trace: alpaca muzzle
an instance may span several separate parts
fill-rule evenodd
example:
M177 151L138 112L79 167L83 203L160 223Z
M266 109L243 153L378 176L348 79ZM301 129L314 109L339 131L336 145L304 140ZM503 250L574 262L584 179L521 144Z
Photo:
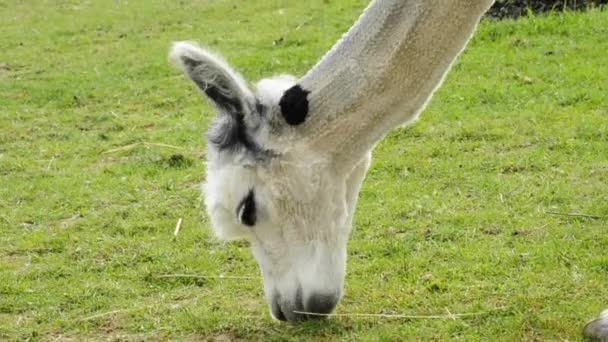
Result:
M320 293L315 293L309 296L307 300L303 302L301 292L299 292L293 300L288 301L284 300L278 295L273 296L270 306L273 317L280 321L297 322L312 319L322 319L332 312L338 303L341 297L339 294L335 293L330 294Z

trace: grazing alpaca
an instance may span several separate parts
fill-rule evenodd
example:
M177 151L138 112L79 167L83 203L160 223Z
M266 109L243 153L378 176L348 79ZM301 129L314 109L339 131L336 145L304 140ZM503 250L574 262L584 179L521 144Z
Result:
M244 238L250 240L253 253L263 273L265 291L273 317L281 320L298 321L310 317L297 312L330 313L342 296L348 240L359 191L370 162L371 150L392 129L415 120L427 103L472 35L482 15L494 0L376 0L370 4L358 21L315 67L300 80L285 76L260 81L254 90L221 58L188 42L175 43L169 57L202 91L219 112L208 132L208 156L205 201L215 232L224 239Z
M608 342L608 309L602 312L599 317L589 322L584 328L583 332L584 336L588 338L593 340L606 341Z

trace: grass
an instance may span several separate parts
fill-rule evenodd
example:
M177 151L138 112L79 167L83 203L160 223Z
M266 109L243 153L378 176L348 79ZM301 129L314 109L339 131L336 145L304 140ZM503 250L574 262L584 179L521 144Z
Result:
M0 0L0 247L0 340L233 340L555 340L578 340L584 323L608 305L608 115L607 12L569 13L498 22L486 21L418 123L395 131L379 145L362 192L350 245L346 294L337 312L427 315L488 311L500 306L507 309L455 320L432 320L343 317L291 326L270 320L257 267L245 242L224 244L213 239L200 203L199 183L203 180L205 147L201 137L213 113L191 84L167 64L166 56L171 40L195 39L223 53L249 80L286 72L302 75L355 20L367 1L145 1L33 1ZM185 274L245 276L251 279L157 278L163 274ZM183 218L180 235L172 238L177 219ZM583 213L597 218L557 215L551 213Z

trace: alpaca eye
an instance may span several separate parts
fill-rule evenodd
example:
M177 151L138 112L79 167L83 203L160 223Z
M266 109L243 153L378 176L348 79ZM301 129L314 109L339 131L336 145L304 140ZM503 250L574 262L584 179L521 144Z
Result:
M240 203L237 208L236 212L238 218L241 223L250 227L255 225L257 218L256 209L255 196L252 188L247 195Z

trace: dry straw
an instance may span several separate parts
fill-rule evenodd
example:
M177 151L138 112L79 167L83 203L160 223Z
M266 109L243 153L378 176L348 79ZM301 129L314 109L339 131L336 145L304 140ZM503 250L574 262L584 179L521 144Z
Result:
M418 315L396 314L383 314L361 313L336 313L324 314L301 311L293 311L294 313L314 316L337 317L345 317L368 318L377 318L400 319L449 319L456 320L457 318L487 315L494 312L508 309L510 307L499 307L491 310L467 313L452 313L447 310L448 314L434 315Z

